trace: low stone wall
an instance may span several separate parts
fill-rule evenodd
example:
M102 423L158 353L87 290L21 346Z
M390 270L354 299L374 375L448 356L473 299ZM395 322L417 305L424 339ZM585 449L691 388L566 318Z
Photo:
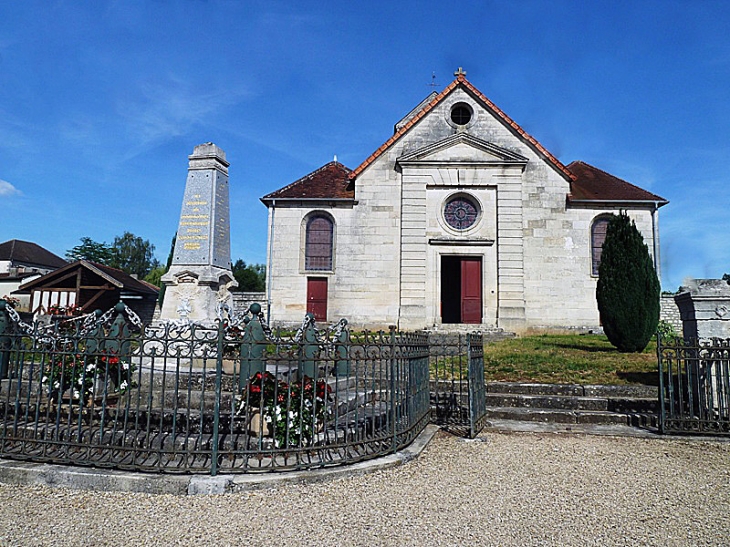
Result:
M674 299L674 295L662 295L660 302L661 307L660 312L660 319L667 322L672 325L677 334L681 334L683 330L682 322L679 310Z
M266 310L266 292L232 292L234 312L237 314L244 314L252 303L258 303L261 305L263 310Z

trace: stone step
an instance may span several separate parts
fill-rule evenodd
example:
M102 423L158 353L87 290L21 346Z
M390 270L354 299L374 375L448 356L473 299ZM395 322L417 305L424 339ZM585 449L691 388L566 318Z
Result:
M640 427L657 427L657 415L648 413L624 413L594 410L578 410L511 407L488 407L487 412L487 419L541 422L546 423L562 423L620 425L630 425Z
M604 397L580 396L553 395L510 394L502 393L486 393L487 406L494 407L521 407L539 409L585 410L618 412L622 413L631 412L643 412L656 413L658 408L658 400L654 398L640 398L618 397L614 398Z
M487 382L486 387L488 393L540 395L553 395L599 397L611 397L650 398L658 398L658 387L637 384L625 385L590 385L568 384L523 383L501 382Z

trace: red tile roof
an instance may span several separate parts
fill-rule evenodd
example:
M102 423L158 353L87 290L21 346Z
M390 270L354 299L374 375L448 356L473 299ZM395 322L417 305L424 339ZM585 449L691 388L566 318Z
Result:
M352 171L338 162L332 161L309 174L283 188L264 196L261 200L265 203L275 199L346 199L355 200L354 184L349 181L348 176Z
M564 165L535 139L527 133L505 113L494 104L468 81L463 74L459 74L457 78L412 118L399 130L361 164L350 173L349 178L354 179L366 168L396 142L427 114L441 102L453 91L460 86L464 87L476 99L480 101L509 127L515 131L549 161L560 172L568 179L572 180L574 176Z
M593 166L581 161L575 161L566 166L577 177L571 184L571 192L568 198L569 201L600 201L629 202L633 201L648 202L656 202L661 206L669 203L666 199L651 193Z

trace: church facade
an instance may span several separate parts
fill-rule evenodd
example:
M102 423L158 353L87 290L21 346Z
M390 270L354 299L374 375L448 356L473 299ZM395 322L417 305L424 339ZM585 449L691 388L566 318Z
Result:
M455 80L440 93L433 93L396 124L394 135L353 170L335 161L262 198L269 211L268 282L269 316L272 324L297 324L308 310L323 324L346 317L354 327L378 328L396 324L400 329L441 328L462 324L520 332L535 328L594 328L600 324L595 295L597 272L608 213L628 212L658 263L658 209L668 201L581 161L564 165L457 71Z

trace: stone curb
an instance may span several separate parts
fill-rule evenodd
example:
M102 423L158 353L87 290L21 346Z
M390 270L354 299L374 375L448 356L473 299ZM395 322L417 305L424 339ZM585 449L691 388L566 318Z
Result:
M0 459L0 483L23 485L40 485L65 487L82 490L101 491L122 491L139 493L180 495L221 494L264 488L271 488L285 484L296 484L330 480L382 470L404 464L419 456L440 428L430 423L409 446L393 454L349 465L305 471L235 475L231 474L219 476L154 474L106 469L17 461Z

